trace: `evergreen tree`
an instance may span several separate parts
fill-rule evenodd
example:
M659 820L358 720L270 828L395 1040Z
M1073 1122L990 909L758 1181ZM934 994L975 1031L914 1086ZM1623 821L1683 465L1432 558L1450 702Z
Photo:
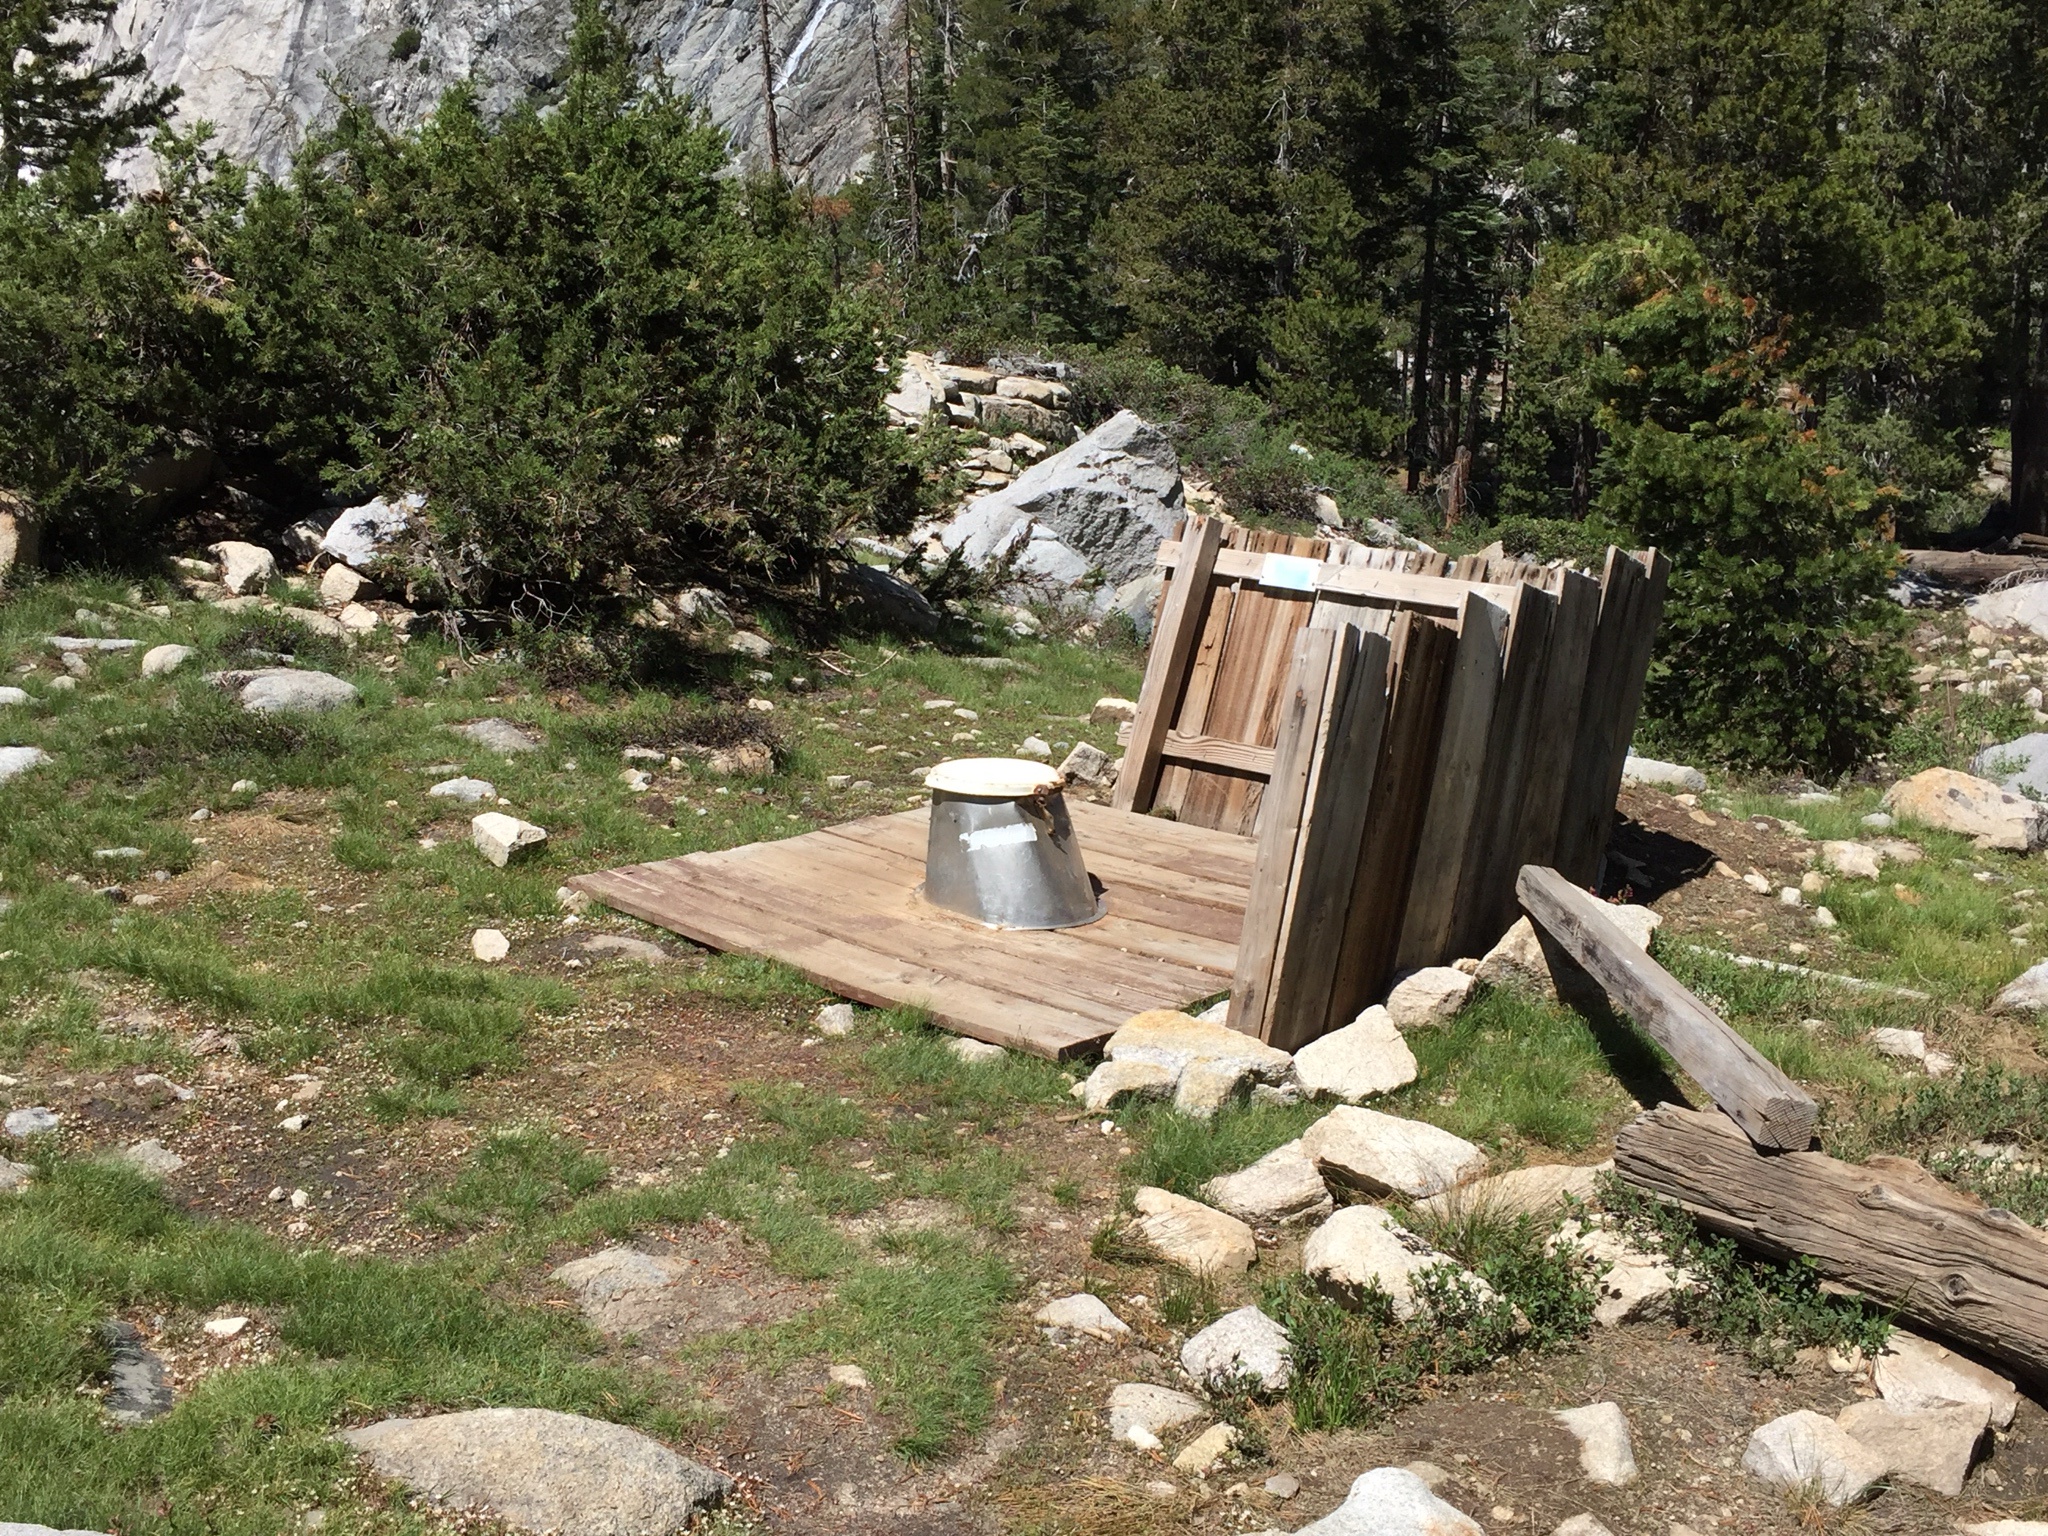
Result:
M1102 107L1117 72L1102 0L963 0L960 73L953 87L954 197L959 219L954 275L964 307L999 333L1062 340L1101 338L1107 323L1099 286L1094 279L1094 234L1108 202L1107 167L1096 152Z
M1390 433L1394 403L1385 338L1390 269L1401 244L1424 154L1438 75L1425 66L1447 41L1444 15L1432 5L1378 0L1230 0L1195 8L1157 0L1139 13L1156 50L1112 104L1109 141L1121 194L1109 221L1105 253L1115 291L1140 337L1158 356L1219 382L1265 387L1335 446L1377 450Z
M144 134L161 125L178 93L172 88L151 87L143 79L145 64L139 54L127 53L91 65L91 34L113 15L118 0L0 0L0 197L7 197L29 179L52 178L65 182L73 196L103 197L105 164L114 154L138 144Z

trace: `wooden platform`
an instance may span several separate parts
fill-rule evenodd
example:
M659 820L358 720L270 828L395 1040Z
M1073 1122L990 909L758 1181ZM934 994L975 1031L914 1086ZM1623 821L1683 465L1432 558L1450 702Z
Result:
M1230 989L1256 848L1249 838L1072 801L1070 810L1089 870L1103 886L1107 913L1091 925L1058 931L995 930L926 904L915 890L922 881L928 817L924 809L869 819L783 840L594 873L568 882L596 900L712 948L781 960L837 995L875 1006L916 1004L957 1033L1057 1059L1089 1050L1140 1010L1182 1006Z

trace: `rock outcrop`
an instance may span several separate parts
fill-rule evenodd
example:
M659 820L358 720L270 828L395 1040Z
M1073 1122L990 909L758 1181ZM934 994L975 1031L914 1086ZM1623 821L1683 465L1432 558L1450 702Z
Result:
M1170 537L1183 512L1184 497L1177 454L1162 429L1124 410L1065 450L1031 467L1007 486L973 500L935 533L940 545L977 569L997 568L1008 573L1013 596L1071 602L1076 596L1097 615L1114 605L1117 588L1151 574L1161 540Z
M95 43L97 58L128 48L141 52L153 80L182 89L174 120L186 129L204 119L216 127L215 147L281 175L310 128L332 122L342 94L370 108L386 124L405 126L422 121L451 86L471 81L487 114L503 113L558 76L566 60L573 10L572 0L458 0L418 7L393 0L123 0ZM791 172L825 190L845 182L869 156L875 121L869 9L838 0L774 8L777 123L785 161ZM726 129L743 159L758 155L763 119L754 7L657 0L618 11L642 70L663 72ZM137 180L149 179L148 161L138 155L128 169ZM893 32L893 12L884 11L882 25Z

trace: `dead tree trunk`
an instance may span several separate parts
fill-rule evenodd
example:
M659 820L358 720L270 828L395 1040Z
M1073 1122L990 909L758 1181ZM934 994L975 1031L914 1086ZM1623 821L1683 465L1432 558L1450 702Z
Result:
M2022 305L2019 320L2020 343L2016 350L2017 375L2013 387L2011 424L2012 468L2010 479L2010 502L2015 523L2021 532L2048 533L2048 315L2037 315L2033 304Z
M1616 1172L1630 1186L1680 1204L1707 1228L1779 1259L1810 1257L1822 1272L1919 1325L2039 1377L2048 1377L2048 1239L2006 1210L1985 1209L1904 1159L1885 1159L1886 1166L1853 1166L1816 1152L1761 1154L1724 1117L1665 1105L1627 1125L1617 1138Z
M771 7L770 0L758 0L758 45L760 50L762 79L761 87L766 143L771 168L779 177L782 164L775 99L774 62Z

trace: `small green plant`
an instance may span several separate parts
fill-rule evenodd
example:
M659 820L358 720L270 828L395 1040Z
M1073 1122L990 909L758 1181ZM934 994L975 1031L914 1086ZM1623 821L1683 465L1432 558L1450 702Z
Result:
M1682 1210L1608 1179L1602 1202L1640 1239L1662 1250L1674 1265L1691 1276L1693 1284L1672 1294L1675 1316L1765 1369L1786 1369L1798 1350L1808 1347L1859 1347L1872 1356L1881 1351L1890 1329L1889 1314L1855 1298L1830 1295L1821 1289L1822 1275L1809 1258L1783 1264L1742 1252L1732 1241L1706 1233Z
M1121 1266L1147 1265L1155 1262L1157 1255L1138 1233L1134 1224L1126 1213L1118 1212L1103 1220L1091 1235L1089 1247L1091 1258L1100 1263Z
M420 29L414 26L407 26L398 33L390 47L389 56L393 62L403 63L409 61L419 52L423 39Z
M1167 1326L1191 1334L1208 1325L1222 1312L1221 1301L1215 1283L1211 1277L1175 1270L1170 1273L1163 1286L1158 1301L1158 1316Z
M1513 1220L1465 1218L1433 1228L1491 1289L1480 1289L1451 1262L1425 1271L1414 1283L1414 1315L1403 1319L1386 1292L1374 1284L1348 1308L1319 1293L1305 1275L1291 1275L1266 1286L1260 1303L1294 1340L1296 1378L1290 1394L1296 1428L1304 1432L1371 1425L1414 1399L1427 1383L1481 1369L1508 1354L1548 1349L1583 1335L1590 1326L1594 1295L1589 1275L1570 1254L1548 1252L1545 1232L1527 1217Z

